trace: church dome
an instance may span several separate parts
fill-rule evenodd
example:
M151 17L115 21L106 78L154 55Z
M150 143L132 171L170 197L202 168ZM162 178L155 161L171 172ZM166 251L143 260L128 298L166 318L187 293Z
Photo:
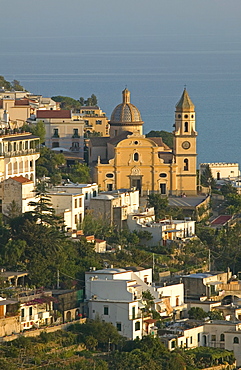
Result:
M115 123L127 125L128 123L133 124L141 124L143 123L140 112L137 107L130 103L130 92L127 88L122 92L123 98L123 102L115 107L115 108L112 113L110 123L117 124Z

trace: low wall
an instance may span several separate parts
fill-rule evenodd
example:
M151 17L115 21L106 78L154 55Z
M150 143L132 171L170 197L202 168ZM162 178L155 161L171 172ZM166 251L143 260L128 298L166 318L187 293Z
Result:
M18 338L21 335L27 337L35 337L40 335L42 331L43 332L48 332L46 333L54 332L60 330L65 330L70 326L77 323L81 323L82 324L86 322L86 318L82 318L84 319L81 319L66 323L62 324L45 327L42 328L25 330L23 333L15 334L7 336L0 338L0 342L6 342L11 341Z

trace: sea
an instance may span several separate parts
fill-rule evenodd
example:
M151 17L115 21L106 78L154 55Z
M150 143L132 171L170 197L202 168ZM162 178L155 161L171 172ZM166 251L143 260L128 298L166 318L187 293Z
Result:
M98 37L75 35L68 37L40 37L0 37L0 73L9 81L16 79L30 92L49 97L59 95L68 96L78 99L82 96L88 98L92 93L97 96L99 105L109 118L115 106L122 102L122 90L126 87L131 91L131 102L139 108L144 123L144 133L154 130L173 131L175 107L185 86L196 108L196 128L198 132L198 163L207 162L240 162L241 88L241 42L237 39L230 43L230 38L220 40L216 35L199 37L183 35L142 35L134 36L126 35Z

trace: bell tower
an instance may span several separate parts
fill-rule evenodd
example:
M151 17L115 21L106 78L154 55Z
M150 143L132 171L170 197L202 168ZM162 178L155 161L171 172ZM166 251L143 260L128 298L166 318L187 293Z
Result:
M196 150L196 143L197 133L195 130L195 107L190 98L186 88L185 88L181 97L176 106L175 116L174 143L174 155L177 166L176 181L176 191L177 195L186 195L195 196L197 193L196 159L197 155Z

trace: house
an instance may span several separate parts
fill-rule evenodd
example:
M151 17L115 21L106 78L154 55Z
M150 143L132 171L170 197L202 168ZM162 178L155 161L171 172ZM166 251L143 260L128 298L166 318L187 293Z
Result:
M201 296L203 300L212 296L217 295L222 291L222 284L226 284L230 280L232 276L232 272L228 271L226 272L214 272L196 273L188 275L185 275L181 277L183 284L184 282L185 296L189 299L193 299L200 300Z
M83 221L84 217L84 194L77 193L73 194L61 191L53 192L55 191L51 191L47 194L51 199L52 207L55 209L56 215L63 217L65 228L67 230L77 230L80 226Z
M195 237L195 221L193 221L189 218L185 218L184 220L179 220L165 219L155 222L154 209L151 208L146 211L137 213L132 213L128 215L127 220L127 225L130 231L146 231L150 233L152 237L150 240L145 241L145 245L154 246L161 245L165 245L169 242L173 241L177 241L189 239Z
M63 317L59 320L63 322L67 322L72 321L78 319L82 316L83 312L83 307L84 297L83 290L60 289L56 290L53 290L52 293L53 297L57 299L53 302L53 309L56 313L57 310L61 315Z
M88 137L92 134L98 133L101 137L109 136L109 123L105 113L97 106L82 106L78 114L77 112L73 113L73 119L76 120L84 120L84 132L86 137Z
M83 160L84 152L84 120L74 120L72 117L71 111L67 110L37 110L36 115L36 122L42 121L45 125L46 133L45 145L49 148L58 151L62 152L65 156L68 164L73 164L76 160L80 161Z
M156 309L162 316L167 317L172 316L174 311L185 309L183 294L183 284L178 284L175 286L170 286L166 287L162 286L156 287L152 284L152 269L146 269L135 267L126 267L125 269L115 268L109 268L101 270L93 270L85 273L86 300L88 307L88 314L89 318L94 319L98 317L104 321L111 322L116 326L120 334L130 339L142 338L142 336L156 331L155 322L150 316L143 313L143 309L145 309L146 301L142 294L148 290L153 298L153 309Z
M98 186L96 183L88 184L78 184L80 183L75 184L70 182L68 182L63 185L55 186L52 191L64 192L70 194L83 194L84 196L84 210L89 209L90 204L90 200L98 195Z
M35 194L35 189L34 182L28 178L21 176L17 176L11 177L3 181L2 186L2 213L7 216L9 212L9 206L10 208L13 201L14 201L17 208L20 214L33 210L33 207L29 205L29 202L36 201Z
M31 180L35 183L35 163L39 156L39 139L38 137L26 132L14 132L11 130L5 128L0 130L0 182L11 177L18 176L22 176Z
M92 212L93 216L97 218L101 217L105 220L112 225L116 225L121 229L127 225L127 218L129 213L137 212L139 207L139 191L134 189L119 189L105 192L101 192L97 197L91 199L89 208Z
M205 171L207 167L209 167L211 171L212 175L215 180L227 179L236 178L240 176L239 163L231 163L218 162L214 163L201 163L200 166L200 170L201 174Z

